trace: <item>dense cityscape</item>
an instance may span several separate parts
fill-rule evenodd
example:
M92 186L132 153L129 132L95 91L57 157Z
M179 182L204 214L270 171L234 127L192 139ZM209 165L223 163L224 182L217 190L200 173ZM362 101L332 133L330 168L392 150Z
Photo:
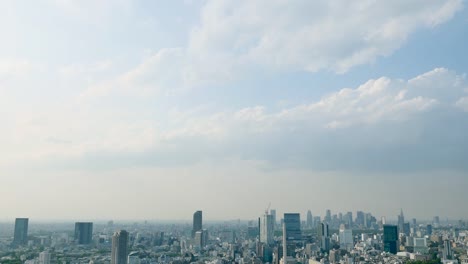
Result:
M15 223L1 223L0 236L0 264L22 263L29 264L49 264L53 263L70 264L94 263L129 264L181 264L196 263L215 264L240 263L303 264L334 263L353 264L376 263L425 263L464 264L468 263L468 226L464 220L453 221L443 220L437 215L430 221L421 221L417 219L406 219L402 209L395 222L360 211L333 214L328 209L324 217L315 215L309 210L303 218L300 213L286 213L281 217L276 214L276 210L267 208L258 219L247 221L237 220L220 222L203 220L203 211L196 211L193 215L193 222L115 222L74 222L74 229L72 222L55 223L35 222L27 218L16 218Z

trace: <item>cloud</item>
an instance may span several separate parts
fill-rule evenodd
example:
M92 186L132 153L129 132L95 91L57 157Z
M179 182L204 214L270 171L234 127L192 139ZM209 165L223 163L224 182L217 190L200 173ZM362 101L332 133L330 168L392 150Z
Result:
M402 0L389 2L381 1L354 2L339 0L306 1L302 0L286 1L279 0L243 1L228 0L218 1L206 1L201 11L199 24L191 29L187 43L177 48L164 48L144 58L141 63L118 76L90 86L84 97L101 96L130 87L138 95L143 89L146 93L172 94L180 91L213 84L217 85L265 72L288 72L301 71L316 72L322 70L343 73L356 66L371 63L381 57L388 56L401 47L412 34L422 29L435 27L449 20L463 7L463 2L459 0L406 1Z
M226 70L238 70L249 64L257 64L264 68L293 71L302 70L313 72L320 70L329 70L337 72L344 72L357 65L371 63L380 57L389 55L402 46L411 34L423 28L434 27L450 19L463 5L462 0L428 1L376 1L354 2L338 0L330 1L304 1L300 0L290 1L275 0L253 1L215 1L208 1L202 11L200 26L192 30L189 46L190 52L208 67L222 67Z
M443 68L438 68L408 80L394 79L383 77L370 80L355 88L345 88L325 96L320 100L271 112L266 106L259 105L231 111L215 109L200 111L177 112L173 110L160 113L156 119L137 111L129 113L124 109L65 111L59 114L37 117L35 122L19 122L16 129L23 132L4 144L18 144L15 148L28 153L34 158L45 157L70 167L91 169L135 166L178 167L207 160L215 163L217 159L232 158L261 161L273 168L304 167L323 170L421 170L430 168L441 169L466 169L467 146L465 132L468 126L466 113L462 111L466 105L466 92L467 82L465 76ZM130 76L146 73L144 68L129 75Z

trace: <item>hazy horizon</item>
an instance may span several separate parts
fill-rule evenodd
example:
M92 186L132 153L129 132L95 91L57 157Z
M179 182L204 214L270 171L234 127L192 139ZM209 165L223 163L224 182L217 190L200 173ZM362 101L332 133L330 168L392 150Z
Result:
M326 209L343 212L360 210L393 219L403 209L408 218L429 219L436 215L453 219L468 219L468 135L468 54L466 47L468 32L468 13L465 0L342 1L272 0L245 1L225 0L131 1L52 0L20 1L0 2L0 123L0 213L0 220L24 216L33 219L190 219L195 210L203 209L206 219L254 219L262 214L269 203L279 212L308 212L323 216Z

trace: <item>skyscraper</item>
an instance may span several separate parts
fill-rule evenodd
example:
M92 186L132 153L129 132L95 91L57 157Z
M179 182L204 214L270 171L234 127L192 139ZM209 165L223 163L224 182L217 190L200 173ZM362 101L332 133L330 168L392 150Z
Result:
M400 214L398 217L398 227L400 231L400 232L404 232L404 227L405 221L404 216L402 208Z
M276 210L274 209L270 209L270 215L272 215L273 219L273 224L275 230L276 228L276 223L277 225L276 216Z
M357 226L359 226L363 227L365 223L365 219L364 212L360 211L357 211L356 218L356 220L355 221Z
M451 242L448 240L444 240L443 259L444 258L445 260L449 260L453 259L453 255Z
M201 248L205 247L207 245L208 239L208 232L205 228L205 230L201 229L203 230L196 231L195 234L194 239L195 245Z
M433 231L432 225L428 224L426 227L426 234L429 236L431 236Z
M399 239L398 232L398 227L394 225L384 225L383 227L384 231L383 233L384 251L394 254L396 254L398 250L398 237Z
M91 222L76 222L75 225L75 233L74 238L76 243L82 245L91 244L92 242L93 227L93 223Z
M331 210L327 209L329 210L326 210L325 222L330 223L331 223L332 218L331 217Z
M301 226L300 215L299 213L285 213L284 216L284 223L286 228L287 240L288 241L295 241L302 240Z
M113 234L112 241L111 260L111 264L127 264L128 256L128 240L129 234L126 230L121 230Z
M16 245L23 245L27 244L28 236L28 225L29 219L27 218L16 218L15 222L14 237L13 244Z
M343 249L350 251L354 246L354 241L351 229L346 229L344 224L340 225L339 236L340 248Z
M265 214L261 217L260 222L260 242L270 245L273 244L274 240L274 226L273 217L272 215L265 212Z
M313 218L312 214L310 210L308 210L307 215L307 220L306 224L308 228L312 228L313 226Z
M329 227L328 223L324 222L318 225L317 233L318 239L320 242L320 247L323 251L327 251L330 250L330 240Z
M202 211L196 211L193 216L193 222L192 237L194 237L196 232L202 230Z

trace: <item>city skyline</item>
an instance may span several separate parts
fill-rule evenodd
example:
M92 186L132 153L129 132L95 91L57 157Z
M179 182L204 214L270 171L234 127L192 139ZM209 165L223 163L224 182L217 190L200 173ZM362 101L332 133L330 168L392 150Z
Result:
M191 219L188 213L202 209L207 219L255 219L270 202L280 213L300 212L304 221L308 209L321 217L329 208L333 212L362 211L392 219L403 207L406 217L429 220L436 215L455 220L468 218L465 202L468 198L468 53L466 47L468 32L466 0L416 0L351 2L342 0L292 1L183 0L169 1L73 1L40 0L31 2L17 1L0 1L0 125L0 193L4 202L0 207L0 220L24 216L33 219L104 219Z

